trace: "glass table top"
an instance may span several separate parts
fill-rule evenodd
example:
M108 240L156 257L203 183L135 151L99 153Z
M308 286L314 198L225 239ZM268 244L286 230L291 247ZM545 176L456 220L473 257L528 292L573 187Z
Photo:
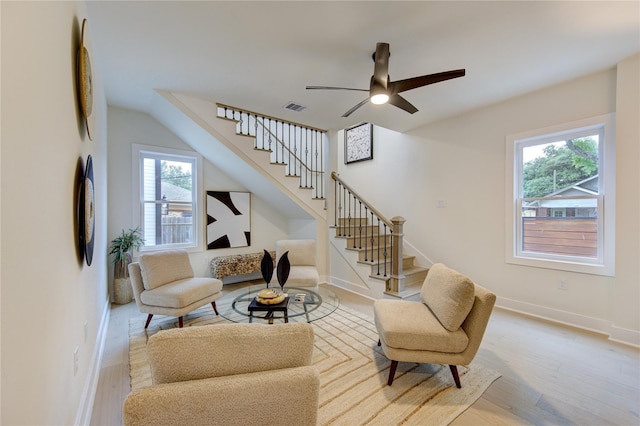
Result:
M335 311L339 305L339 298L335 293L323 286L305 287L291 287L285 286L284 291L289 297L288 312L288 322L311 322L325 317ZM220 308L219 312L222 317L233 322L250 322L248 306L260 291L266 288L266 284L249 285L233 291L223 296L217 303ZM282 312L274 312L267 319L267 312L254 312L252 322L257 323L269 323L273 321L284 322L284 316ZM279 290L279 285L269 287Z

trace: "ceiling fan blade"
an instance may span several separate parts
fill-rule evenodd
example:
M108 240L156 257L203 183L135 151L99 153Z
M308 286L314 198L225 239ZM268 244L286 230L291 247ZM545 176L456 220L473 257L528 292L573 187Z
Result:
M463 77L465 74L465 69L457 69L459 70L454 70L438 73L417 77L397 81L390 83L390 92L397 94L409 90L455 78Z
M366 99L356 105L349 110L341 116L345 118L350 116L351 114L369 101L369 98L366 98Z
M388 80L388 67L390 54L389 51L389 43L377 43L376 50L373 57L374 59L374 70L373 79L377 84L386 89Z
M398 94L394 94L389 97L388 103L389 103L411 114L413 114L419 110L404 98Z
M345 90L358 91L367 92L370 90L364 89L349 88L339 87L319 86L306 86L307 91L308 90Z

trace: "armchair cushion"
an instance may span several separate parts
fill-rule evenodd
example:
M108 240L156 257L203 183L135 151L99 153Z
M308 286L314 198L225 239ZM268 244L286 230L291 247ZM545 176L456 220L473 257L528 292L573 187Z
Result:
M384 341L388 347L401 348L408 350L420 350L447 353L461 353L467 348L469 340L465 332L460 327L452 332L445 329L431 311L423 303L398 300L381 299L376 301L374 305L375 319L380 339Z
M458 330L473 307L475 292L474 284L470 279L454 270L447 267L443 264L439 263L434 265L430 268L421 291L421 300L428 306L444 328L452 332Z
M319 395L319 371L311 364L313 351L314 333L312 326L306 322L271 325L247 324L222 324L160 331L148 339L147 348L153 384L134 391L126 398L123 409L123 418L125 426L188 425L235 425L242 426L250 424L281 425L316 425Z
M244 426L253 424L272 425L315 425L317 421L317 413L319 393L319 374L313 366L306 366L281 370L268 371L150 386L132 392L125 401L123 409L123 418L125 426L192 425L209 425Z
M143 291L140 295L141 300L145 305L160 306L170 308L182 308L217 293L221 292L223 284L220 280L211 278L195 277L180 280L163 285L149 290Z
M319 276L317 270L315 266L298 266L291 268L287 283L288 286L313 286L317 285L319 280Z
M223 324L162 331L150 337L147 346L153 384L169 383L279 369L311 365L314 336L313 329L307 322L271 325L249 324Z
M291 266L316 266L316 249L315 240L281 240L276 242L276 256L278 260L287 250L289 252L288 257Z
M143 279L144 289L150 290L181 279L192 278L194 275L187 252L180 250L164 251L153 253L149 253L140 255L139 262Z

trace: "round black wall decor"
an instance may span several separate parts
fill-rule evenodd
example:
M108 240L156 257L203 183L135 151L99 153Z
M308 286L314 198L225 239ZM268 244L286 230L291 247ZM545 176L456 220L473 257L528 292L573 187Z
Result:
M85 253L85 258L88 266L90 266L92 262L94 248L95 228L95 206L94 183L94 179L92 159L90 154L87 159L87 164L85 169L84 184L84 231Z

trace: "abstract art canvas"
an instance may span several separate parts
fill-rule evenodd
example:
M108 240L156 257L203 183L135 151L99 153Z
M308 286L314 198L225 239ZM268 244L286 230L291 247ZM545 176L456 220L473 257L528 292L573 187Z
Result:
M242 247L250 246L250 192L207 191L207 248L212 249Z
M373 125L369 123L363 123L347 129L345 131L345 153L344 160L345 164L348 164L360 161L369 160L373 159Z

